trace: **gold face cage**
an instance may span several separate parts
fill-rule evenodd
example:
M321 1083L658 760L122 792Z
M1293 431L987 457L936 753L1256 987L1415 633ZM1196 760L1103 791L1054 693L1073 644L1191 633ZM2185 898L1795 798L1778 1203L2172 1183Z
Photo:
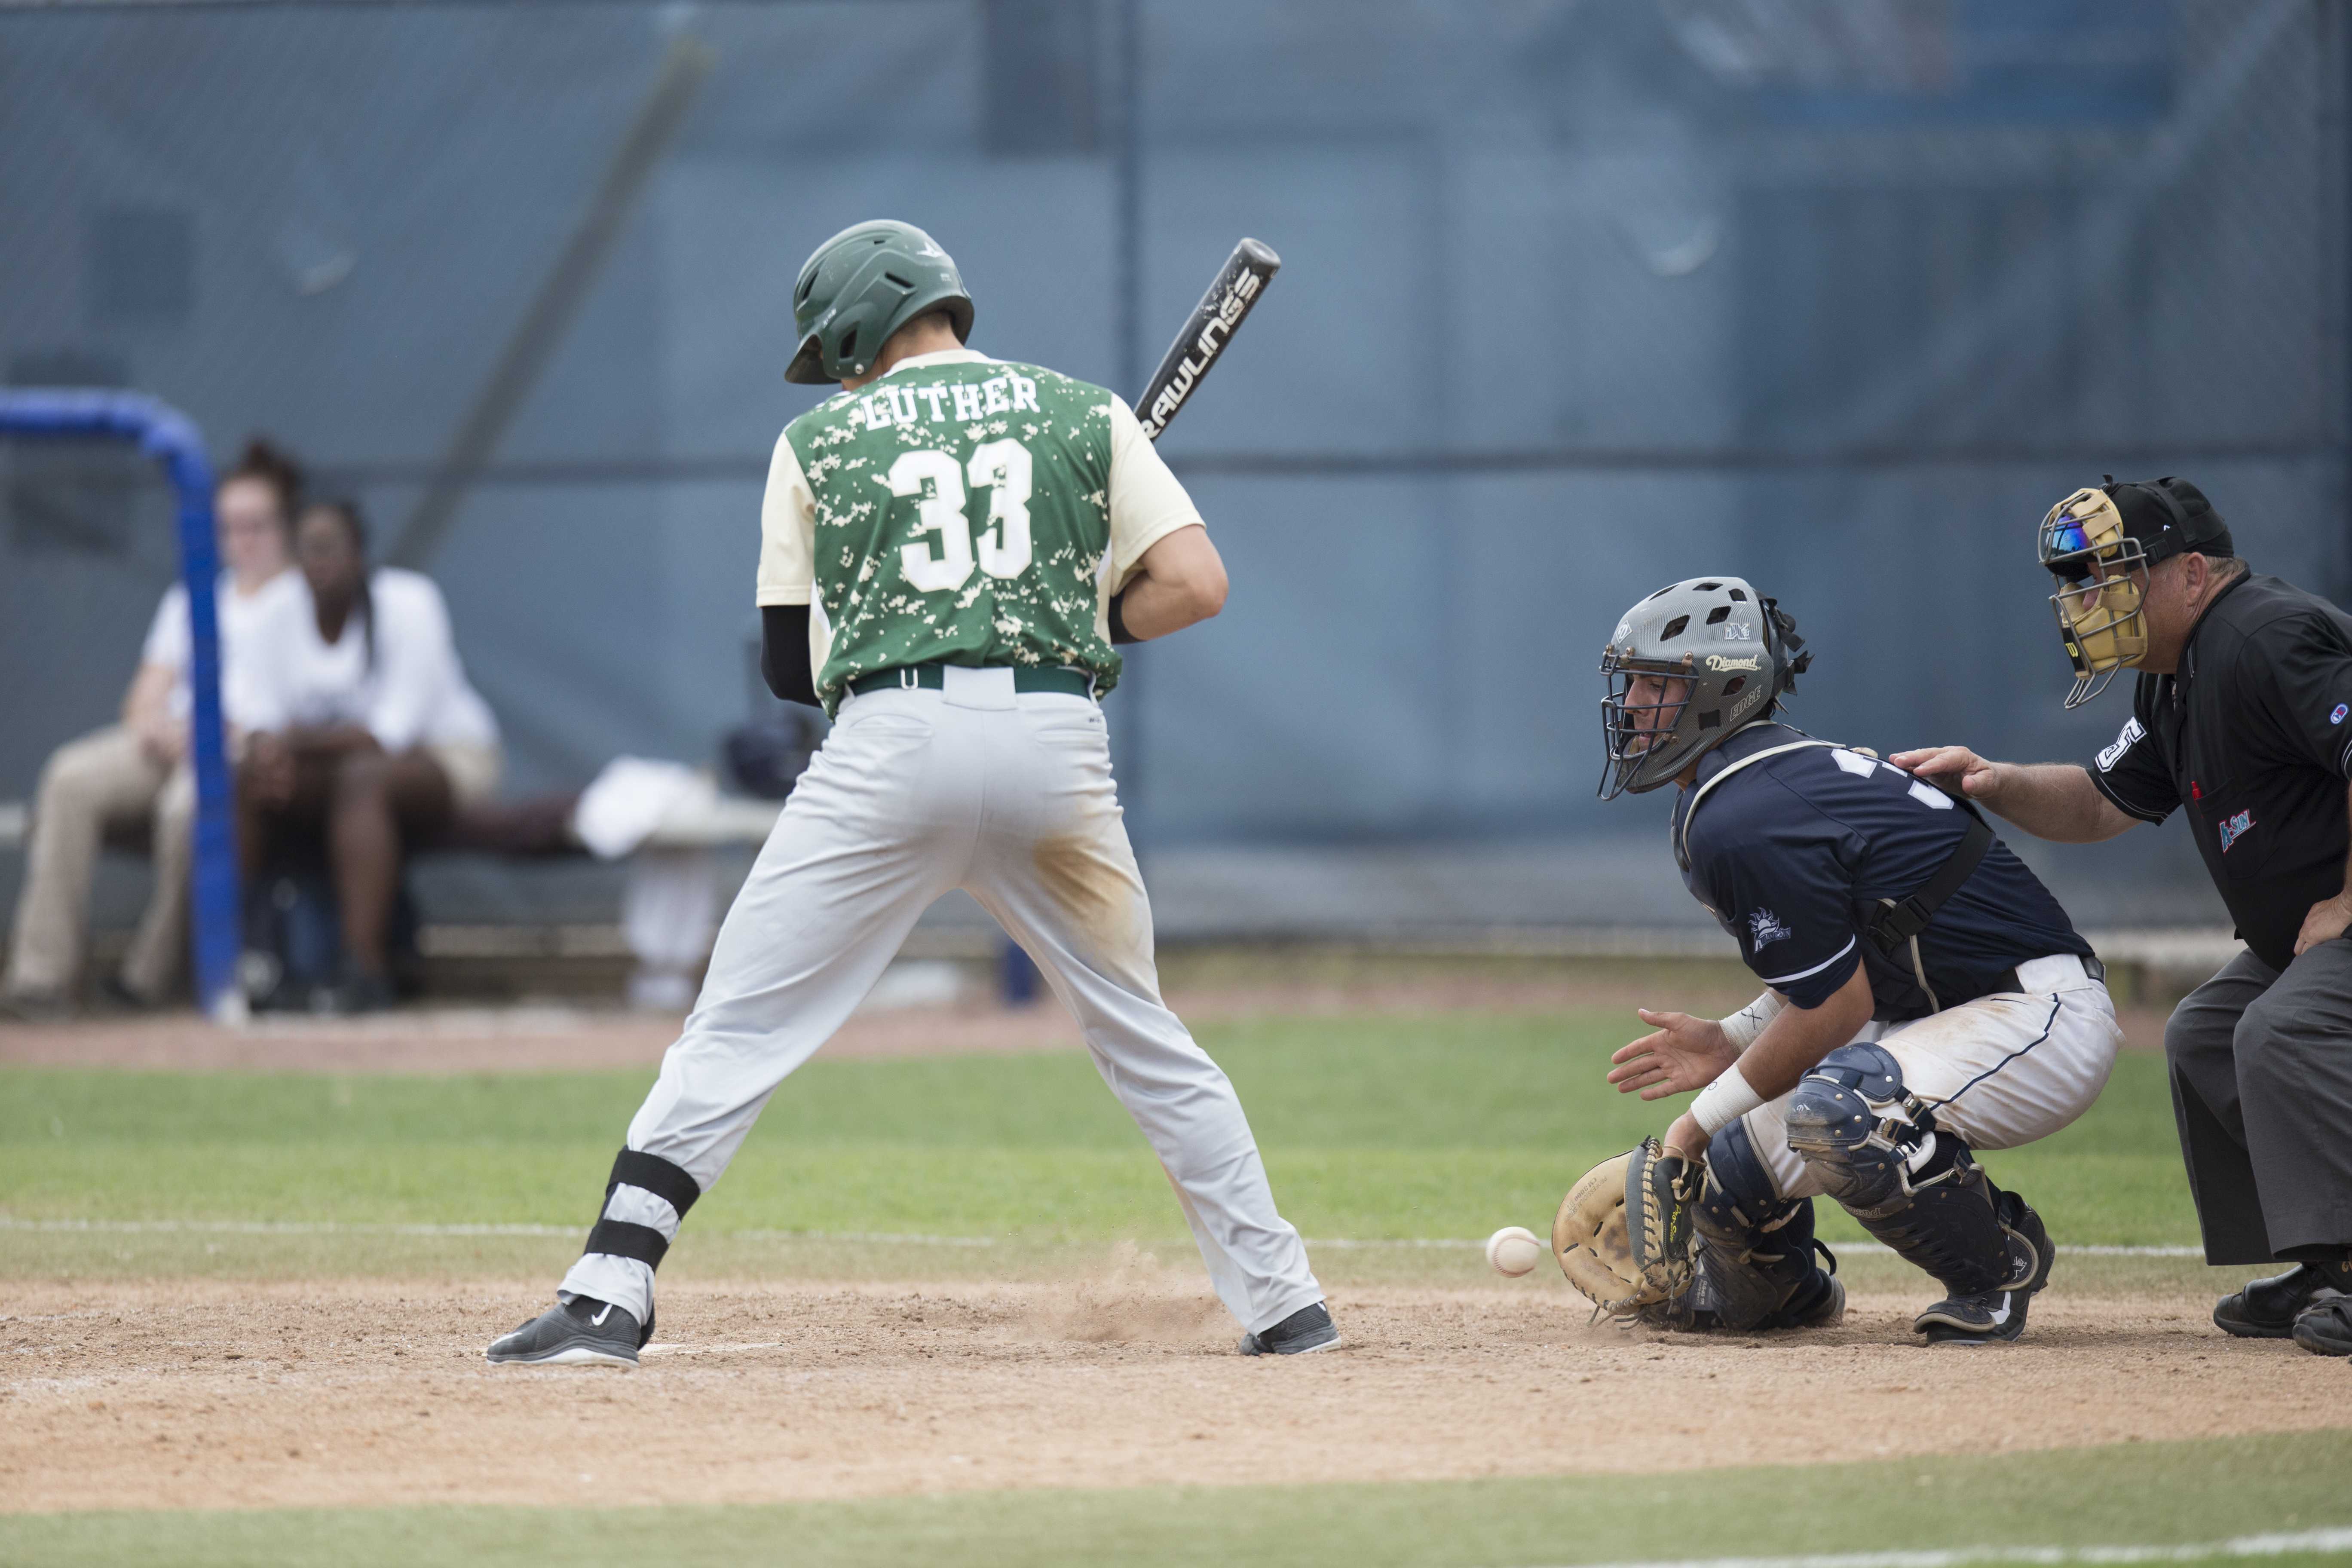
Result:
M2120 668L2136 667L2147 652L2147 639L2144 610L2147 560L2141 542L2126 534L2113 499L2103 489L2081 489L2050 510L2038 533L2038 557L2059 582L2051 599L2075 678L2063 707L2071 710L2100 694Z

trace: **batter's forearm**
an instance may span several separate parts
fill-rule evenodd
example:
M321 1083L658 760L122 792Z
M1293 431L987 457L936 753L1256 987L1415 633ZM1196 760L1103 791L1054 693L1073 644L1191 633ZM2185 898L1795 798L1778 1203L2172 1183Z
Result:
M1994 764L1994 787L1971 791L1973 799L2035 837L2057 842L2084 843L2102 841L2115 837L2135 825L2136 819L2117 808L2096 787L2086 770L2077 764Z
M1201 526L1187 526L1168 534L1145 552L1117 601L1119 613L1115 631L1126 634L1121 640L1142 641L1166 636L1218 615L1225 603L1228 583L1221 558Z
M782 700L815 707L823 706L815 690L809 640L810 608L806 605L770 605L761 607L761 677L773 695Z

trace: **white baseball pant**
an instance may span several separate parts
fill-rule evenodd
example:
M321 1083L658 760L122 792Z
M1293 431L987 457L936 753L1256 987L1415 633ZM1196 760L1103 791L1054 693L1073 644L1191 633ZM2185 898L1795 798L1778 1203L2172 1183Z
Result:
M2017 965L2021 991L1990 994L1916 1020L1893 1025L1869 1024L1855 1041L1875 1041L1900 1063L1906 1090L1934 1110L1937 1124L1979 1152L2019 1147L2046 1138L2074 1121L2095 1102L2108 1079L2121 1037L2110 994L2072 955L2058 955ZM1788 1144L1786 1116L1793 1090L1748 1113L1744 1120L1753 1147L1782 1199L1812 1197L1825 1191L1818 1176Z
M923 910L951 888L967 889L1031 955L1079 1025L1098 1073L1132 1115L1171 1177L1218 1296L1247 1331L1260 1331L1324 1298L1297 1232L1277 1212L1253 1133L1229 1079L1160 1000L1150 914L1111 777L1107 730L1099 706L1082 696L1013 692L1010 668L948 668L943 690L890 689L852 698L792 795L720 929L698 1001L627 1133L627 1146L681 1166L705 1192L718 1180L772 1093L845 1021L897 952ZM566 1275L562 1291L612 1301L645 1321L652 1309L653 1268L636 1259L591 1252ZM679 1215L665 1198L625 1183L611 1191L604 1216L677 1235Z

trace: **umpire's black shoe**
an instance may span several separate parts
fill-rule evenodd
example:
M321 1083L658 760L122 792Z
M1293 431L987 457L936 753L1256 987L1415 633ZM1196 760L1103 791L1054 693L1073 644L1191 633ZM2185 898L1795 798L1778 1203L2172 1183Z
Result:
M1318 1302L1293 1313L1265 1331L1244 1334L1238 1343L1239 1353L1246 1356L1302 1354L1338 1348L1342 1342L1326 1304Z
M1972 1345L2016 1341L2024 1331L2030 1294L2021 1289L1996 1289L1989 1291L1955 1295L1928 1308L1915 1320L1915 1331L1924 1334L1929 1345L1947 1344Z
M2287 1339L2294 1335L2298 1320L2331 1285L2340 1289L2352 1280L2331 1279L2331 1270L2320 1264L2300 1263L2283 1273L2252 1280L2240 1290L2219 1300L2212 1320L2225 1332L2237 1337Z
M2352 1358L2352 1296L2332 1291L2324 1294L2295 1319L2291 1333L2295 1342L2313 1353Z
M629 1311L593 1298L574 1297L569 1303L561 1303L491 1343L486 1354L489 1363L551 1365L598 1364L637 1366L639 1350L651 1338L652 1318L643 1327Z

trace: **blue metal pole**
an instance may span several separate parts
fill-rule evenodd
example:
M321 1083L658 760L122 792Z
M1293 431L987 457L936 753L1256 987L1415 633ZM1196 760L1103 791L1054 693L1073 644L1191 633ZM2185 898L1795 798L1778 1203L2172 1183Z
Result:
M184 415L154 398L136 393L69 389L0 389L0 436L109 437L135 442L163 467L174 490L182 576L187 595L190 625L191 753L197 792L192 898L193 953L199 1005L217 1023L241 1022L246 1009L235 979L242 919L231 783L220 701L218 622L214 585L219 570L213 512L214 477L200 433Z

